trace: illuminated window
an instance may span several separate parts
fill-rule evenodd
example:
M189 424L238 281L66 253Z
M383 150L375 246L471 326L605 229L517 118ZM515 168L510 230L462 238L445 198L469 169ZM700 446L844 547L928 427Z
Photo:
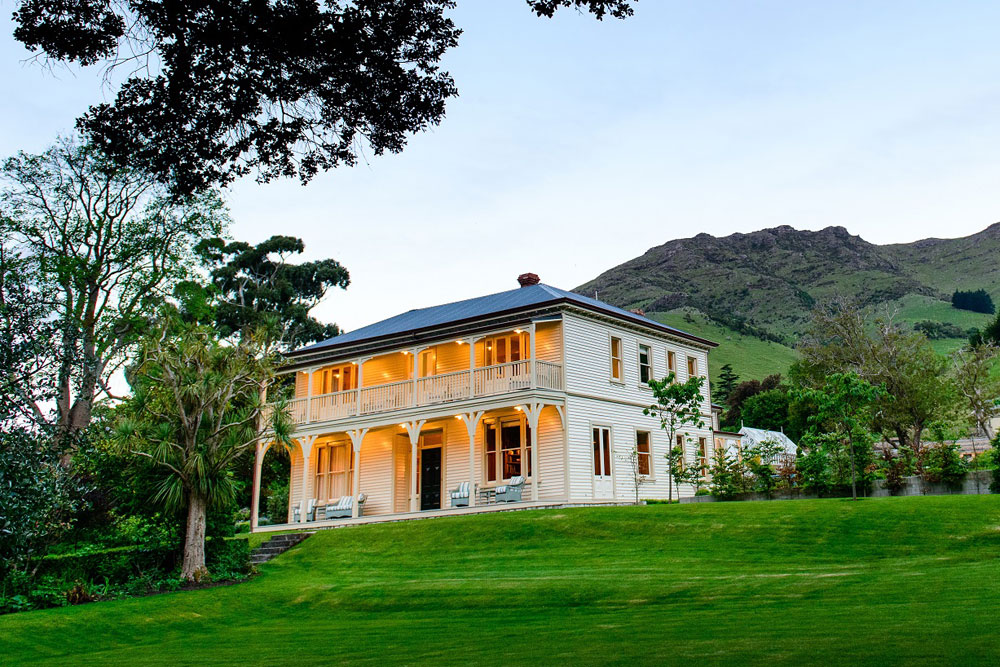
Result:
M531 477L531 458L532 434L524 416L505 418L485 424L485 470L487 482L506 481L515 476L523 475Z
M314 496L320 504L339 499L342 496L350 494L351 478L351 462L353 451L347 444L331 444L319 447L317 451Z

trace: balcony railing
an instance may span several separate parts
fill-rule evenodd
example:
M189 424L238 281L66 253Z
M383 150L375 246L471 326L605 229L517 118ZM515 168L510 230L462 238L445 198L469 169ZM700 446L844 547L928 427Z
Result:
M333 421L356 416L388 412L405 408L445 403L482 396L498 395L531 388L531 362L526 360L473 369L472 374L467 370L410 380L352 390L294 399L287 403L293 423L300 424ZM563 390L562 365L543 361L535 361L535 386L542 389ZM473 389L470 393L470 376Z

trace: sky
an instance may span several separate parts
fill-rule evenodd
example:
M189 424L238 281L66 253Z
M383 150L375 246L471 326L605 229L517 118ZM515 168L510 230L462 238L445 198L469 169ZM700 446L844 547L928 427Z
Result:
M352 272L349 289L332 291L313 314L351 330L407 310L515 288L517 274L534 271L548 284L570 289L666 241L707 233L718 236L782 225L814 230L837 224L873 243L907 242L923 238L967 236L1000 220L1000 2L723 1L639 0L634 18L601 21L567 10L552 20L536 18L521 0L461 0L451 16L464 33L444 63L460 87L441 125L413 137L405 151L320 175L304 187L297 181L239 182L225 193L234 222L231 236L256 243L276 233L300 236L306 243L305 259L336 258ZM112 96L95 70L43 70L11 36L13 2L0 0L0 155L42 150L90 105Z

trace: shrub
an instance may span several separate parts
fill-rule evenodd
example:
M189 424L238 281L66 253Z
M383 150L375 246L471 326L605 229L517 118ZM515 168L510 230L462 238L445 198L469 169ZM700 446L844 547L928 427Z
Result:
M284 523L288 513L289 491L289 484L287 476L285 479L273 482L267 489L267 495L266 508L267 516L271 523Z
M963 329L955 324L944 322L937 322L929 320L922 320L914 324L914 329L919 332L923 333L928 339L937 340L951 338L961 338L969 336L971 331Z
M217 580L222 579L239 579L248 575L250 571L250 552L249 541L245 539L225 539L216 537L208 540L206 544L206 564L213 578Z
M927 449L924 456L922 477L925 481L941 483L951 486L955 486L961 483L966 474L966 466L960 455L958 446L954 444L943 444Z

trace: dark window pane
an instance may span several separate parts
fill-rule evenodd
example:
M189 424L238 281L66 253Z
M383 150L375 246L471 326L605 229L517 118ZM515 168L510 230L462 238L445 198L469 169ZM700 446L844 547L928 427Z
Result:
M601 456L600 452L601 448L600 441L600 429L593 429L594 474L597 475L601 475Z

